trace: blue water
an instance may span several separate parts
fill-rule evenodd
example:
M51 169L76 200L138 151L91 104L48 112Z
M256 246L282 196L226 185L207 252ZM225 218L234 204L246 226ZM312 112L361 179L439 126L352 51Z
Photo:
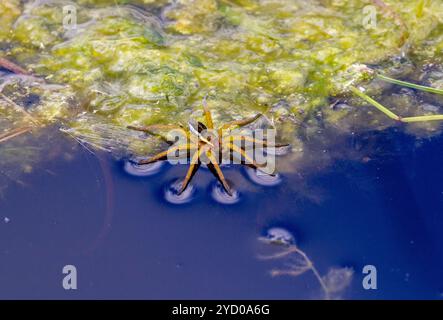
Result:
M341 295L346 299L440 299L443 292L443 149L443 137L417 140L398 130L380 132L377 148L370 161L334 160L328 166L304 173L283 174L281 183L276 186L260 186L253 183L244 170L234 167L225 169L226 176L240 193L239 203L224 205L217 202L211 196L214 180L209 170L201 169L194 178L192 199L188 204L175 205L164 200L165 189L172 181L185 175L187 167L164 165L157 174L147 177L133 177L125 171L123 161L116 161L109 156L80 149L71 162L58 159L49 161L25 179L25 185L11 184L0 201L0 298L61 298L220 299L306 299L322 297L318 282L309 271L298 277L271 277L269 272L275 262L258 260L260 249L257 238L272 227L284 228L293 234L297 244L312 260L322 275L332 266L354 268L352 283ZM62 286L62 267L69 264L77 267L79 289L66 291ZM377 266L377 290L365 290L362 286L362 267L368 264ZM351 148L354 142L350 138L345 148Z

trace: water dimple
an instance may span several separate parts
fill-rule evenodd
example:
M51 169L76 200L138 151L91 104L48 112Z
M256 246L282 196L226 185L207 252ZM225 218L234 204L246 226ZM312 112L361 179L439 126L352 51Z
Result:
M178 194L179 189L180 190L183 180L179 179L176 179L166 186L164 193L164 196L167 202L174 204L184 204L190 202L193 198L194 192L195 194L195 189L193 185L189 184L185 190L180 194Z
M283 228L277 227L272 227L266 231L266 233L264 237L260 237L259 239L267 243L274 244L284 245L288 246L296 244L295 243L295 239L292 233L287 230Z
M269 147L264 149L266 152L266 154L278 156L283 156L288 154L291 150L291 146L289 145L285 146L282 146L273 148Z
M223 187L218 181L217 183L213 184L211 194L213 199L219 203L223 204L227 204L229 205L234 204L240 201L240 193L236 190L231 189L232 195L229 195Z
M281 183L282 180L280 175L277 173L273 175L267 174L258 170L251 168L246 168L246 172L248 177L255 183L259 185L266 186L275 186Z
M138 161L142 160L142 158L134 158L136 159L132 159L125 161L124 166L124 170L129 174L135 176L142 177L151 176L158 173L164 164L164 162L163 161L159 161L154 163L144 165L140 165L139 166Z

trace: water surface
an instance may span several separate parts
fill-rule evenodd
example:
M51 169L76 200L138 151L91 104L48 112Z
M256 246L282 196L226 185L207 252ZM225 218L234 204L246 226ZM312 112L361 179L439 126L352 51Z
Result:
M164 197L165 189L173 181L184 176L187 167L164 164L156 175L145 177L130 176L124 169L124 163L98 153L92 154L81 148L72 161L50 160L24 179L25 185L10 185L0 202L0 298L79 298L204 299L272 299L321 298L322 294L314 277L309 273L296 277L271 277L269 272L275 262L259 260L260 248L257 238L272 227L282 227L293 234L299 247L312 259L322 275L331 267L352 267L355 273L350 286L341 297L355 299L441 298L443 286L443 255L441 230L443 226L442 148L443 138L439 137L421 141L418 147L416 139L395 130L383 132L380 142L385 153L369 161L336 160L325 169L299 177L304 173L281 174L281 182L276 186L259 186L249 179L245 171L236 167L225 168L226 175L240 193L240 201L231 205L217 203L211 196L214 180L209 170L201 169L195 176L193 197L189 203L178 205L167 202ZM76 265L78 272L78 290L65 291L62 286L62 267L68 264ZM378 290L362 289L362 267L367 264L376 265L378 272ZM294 191L294 184L305 183L307 195ZM61 137L68 144L70 139Z

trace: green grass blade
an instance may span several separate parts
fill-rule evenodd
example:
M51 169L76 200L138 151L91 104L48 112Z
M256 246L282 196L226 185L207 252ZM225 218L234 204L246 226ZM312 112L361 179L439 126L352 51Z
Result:
M442 121L443 119L443 115L426 115L428 116L424 116L406 117L401 119L402 122L408 122L406 123L417 122L438 121Z
M350 88L352 92L372 105L382 112L390 118L394 120L400 120L400 117L395 114L391 111L376 101L368 96L358 89L352 86Z
M426 86L419 85L412 83L404 81L398 80L382 75L378 74L377 77L382 80L391 83L411 88L431 93L439 94L443 95L443 90Z

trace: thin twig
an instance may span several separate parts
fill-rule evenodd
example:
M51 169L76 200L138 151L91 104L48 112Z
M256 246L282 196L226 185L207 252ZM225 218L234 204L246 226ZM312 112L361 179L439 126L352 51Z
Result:
M30 72L26 70L14 63L4 58L0 57L0 67L1 67L10 71L16 74L21 74L28 75L32 74Z
M31 127L27 126L28 127L23 127L10 130L5 133L0 135L0 143L6 142L7 141L13 138L28 132L33 129Z

